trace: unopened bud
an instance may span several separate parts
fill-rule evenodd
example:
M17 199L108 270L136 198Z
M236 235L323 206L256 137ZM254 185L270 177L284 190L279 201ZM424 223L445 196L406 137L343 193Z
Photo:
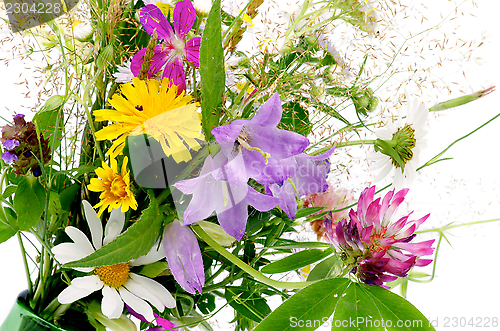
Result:
M430 108L429 111L439 111L460 106L483 97L489 94L494 91L495 87L496 86L492 86L487 89L482 90L474 93L456 98L443 102L437 104Z

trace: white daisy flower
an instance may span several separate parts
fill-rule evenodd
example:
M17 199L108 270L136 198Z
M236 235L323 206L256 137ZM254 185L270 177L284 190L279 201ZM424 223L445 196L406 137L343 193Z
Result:
M77 20L76 19L73 23L73 32L74 36L78 41L82 42L89 41L91 38L93 34L93 29L90 23L88 22L84 22Z
M420 103L415 100L412 105L408 104L407 115L403 118L401 109L396 123L389 123L383 128L375 132L378 138L386 142L397 152L401 159L403 164L403 168L391 157L380 152L372 153L367 157L375 161L373 169L382 169L378 176L373 180L376 182L382 179L386 176L394 169L394 174L393 185L398 189L406 187L413 182L419 163L419 155L422 149L427 146L427 140L425 137L427 133L424 129L429 112L423 103Z
M113 75L116 79L117 84L118 83L132 83L133 78L135 77L131 70L131 61L130 61L123 63L123 66L117 66L117 68L118 72L114 73Z
M124 307L124 303L150 321L155 319L152 308L147 301L161 312L165 307L172 308L176 305L175 300L168 290L157 282L147 277L130 272L131 267L149 264L157 261L165 257L163 249L157 250L158 245L154 245L151 251L146 255L131 261L114 265L90 268L73 268L79 271L93 273L90 275L73 279L70 286L65 289L59 294L58 299L61 304L69 304L81 299L98 290L102 290L103 298L101 304L102 313L111 319L120 317ZM125 222L125 214L118 209L113 210L104 230L101 221L88 201L83 201L85 216L91 232L92 244L83 232L76 228L71 226L66 227L65 231L74 243L63 243L53 247L52 251L58 261L62 264L78 260L91 254L113 240L120 234Z

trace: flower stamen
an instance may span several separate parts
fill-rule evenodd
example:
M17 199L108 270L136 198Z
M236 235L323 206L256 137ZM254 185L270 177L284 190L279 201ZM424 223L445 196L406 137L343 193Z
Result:
M115 265L107 266L103 266L94 268L94 272L104 284L114 288L118 288L126 283L129 277L130 273L130 267L128 263L121 263Z

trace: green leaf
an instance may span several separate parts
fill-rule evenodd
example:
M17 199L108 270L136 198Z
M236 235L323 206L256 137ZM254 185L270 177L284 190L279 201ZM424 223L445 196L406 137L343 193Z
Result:
M368 330L385 331L384 327L381 327L380 323L383 319L377 307L368 295L362 290L360 285L356 283L351 283L339 301L332 321L332 330Z
M389 291L381 287L353 283L346 292L345 296L337 308L334 316L334 320L342 320L350 317L354 319L358 316L364 318L364 323L358 323L359 328L347 328L344 330L384 330L376 328L368 328L371 319L373 327L376 321L381 324L384 320L384 325L389 331L393 330L397 331L430 330L435 330L424 315L415 307L409 302L400 296Z
M147 277L152 278L158 277L161 274L171 274L168 265L168 263L163 261L159 261L143 266L142 269L137 273Z
M271 248L276 249L287 249L306 248L322 248L331 247L331 244L327 243L319 242L288 242L290 243L278 244L280 245L271 246Z
M226 287L225 298L234 309L246 317L257 322L259 322L266 316L271 313L271 310L267 304L265 299L254 293L252 293L248 290L237 287Z
M324 209L326 207L307 207L309 208L304 208L297 211L295 218L296 219L298 219L302 217L306 217L312 214L320 211Z
M39 182L37 178L30 176L24 176L19 182L14 199L14 205L17 215L17 225L21 231L27 230L34 226L44 211L46 195L46 190Z
M332 249L330 248L325 250L317 249L311 249L298 252L290 255L282 259L273 262L263 267L261 270L264 273L272 274L296 270L303 267L320 260L332 254Z
M64 112L61 111L61 107L63 100L61 96L55 95L48 99L43 107L34 116L32 121L40 132L44 138L49 140L49 147L52 148L52 142L54 138L54 134L58 115L61 116L59 120L59 125L57 135L56 148L59 146L63 131L61 127L64 122L62 117Z
M214 0L203 34L200 47L200 67L202 99L202 124L207 142L213 140L213 136L210 131L218 125L221 111L225 81L224 59L221 35L221 0Z
M76 195L79 191L80 189L80 185L78 184L73 184L68 187L62 190L60 194L60 199L61 209L69 211L70 207Z
M309 119L309 115L308 110L303 108L298 102L289 102L283 106L283 115L279 127L283 129L296 132L304 136L308 136L311 131L312 125Z
M339 276L342 272L342 265L335 254L318 263L312 270L307 278L307 281L313 281L322 279L335 277Z
M0 223L0 243L2 243L6 241L16 234L17 233L17 229L12 225L10 221L4 219L3 213L0 211L1 216L0 217L1 218Z
M148 208L144 210L139 220L136 222L114 240L93 253L77 261L68 263L64 266L69 268L82 267L96 267L106 265L112 265L127 262L140 257L148 253L159 237L162 224L164 219L160 214L158 205L155 199L150 199L150 204Z
M6 199L12 195L16 191L17 187L16 185L10 185L8 186L7 186L2 194L2 199Z
M296 331L315 330L326 321L333 312L340 298L350 283L349 279L337 278L332 279L328 279L316 282L302 289L283 303L262 321L253 331L283 331L292 330Z

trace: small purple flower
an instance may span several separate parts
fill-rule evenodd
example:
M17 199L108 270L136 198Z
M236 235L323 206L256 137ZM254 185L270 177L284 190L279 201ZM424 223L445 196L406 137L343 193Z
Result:
M13 152L4 152L1 157L3 161L7 164L10 164L18 160L18 159L17 155L12 153Z
M163 77L167 77L173 85L179 86L179 92L184 91L186 87L185 78L185 73L182 62L184 58L195 67L199 67L199 50L201 42L201 38L197 37L187 40L187 36L195 21L196 17L196 12L190 0L184 0L177 3L174 9L173 18L174 26L173 30L167 19L157 6L150 4L146 5L140 12L140 20L146 32L151 36L155 32L162 43L154 49L154 54L151 60L151 65L148 72L148 77L153 78L163 67ZM131 62L131 68L132 72L136 77L140 74L146 49L147 48L143 48L134 55Z
M358 202L357 212L351 209L348 220L344 219L333 229L331 221L325 221L326 232L329 239L339 247L343 253L345 263L349 265L351 272L359 277L364 283L385 287L383 283L395 280L399 277L405 277L413 266L425 266L433 261L429 259L422 259L421 256L431 255L435 249L431 247L435 240L430 240L418 243L410 243L416 235L414 233L418 228L430 215L430 213L415 221L408 221L410 214L401 218L394 223L390 222L392 217L408 192L408 188L397 192L391 191L386 194L381 203L379 198L374 200L375 185L363 191Z
M202 257L197 239L189 227L185 226L178 220L175 220L165 227L163 238L163 244L165 251L168 264L171 271L175 279L183 289L192 294L201 293L205 282L205 276Z
M326 152L316 156L312 156L305 154L300 154L281 161L280 165L284 171L289 177L281 183L274 183L267 186L268 194L273 196L279 199L279 205L284 212L293 220L297 211L297 202L295 198L312 193L324 193L328 188L328 184L327 179L330 168L329 158L335 149L332 148Z
M276 198L259 193L255 189L248 185L244 170L243 159L240 154L230 162L223 153L219 152L214 158L207 156L200 174L197 178L180 181L173 185L185 194L193 194L193 198L184 213L184 223L188 225L207 218L215 211L217 215L218 222L225 231L239 241L245 233L248 214L248 205L252 205L256 209L260 211L267 211L277 206L278 202Z
M19 146L20 144L20 142L16 139L7 139L3 144L3 148L4 146L7 150L11 150Z

